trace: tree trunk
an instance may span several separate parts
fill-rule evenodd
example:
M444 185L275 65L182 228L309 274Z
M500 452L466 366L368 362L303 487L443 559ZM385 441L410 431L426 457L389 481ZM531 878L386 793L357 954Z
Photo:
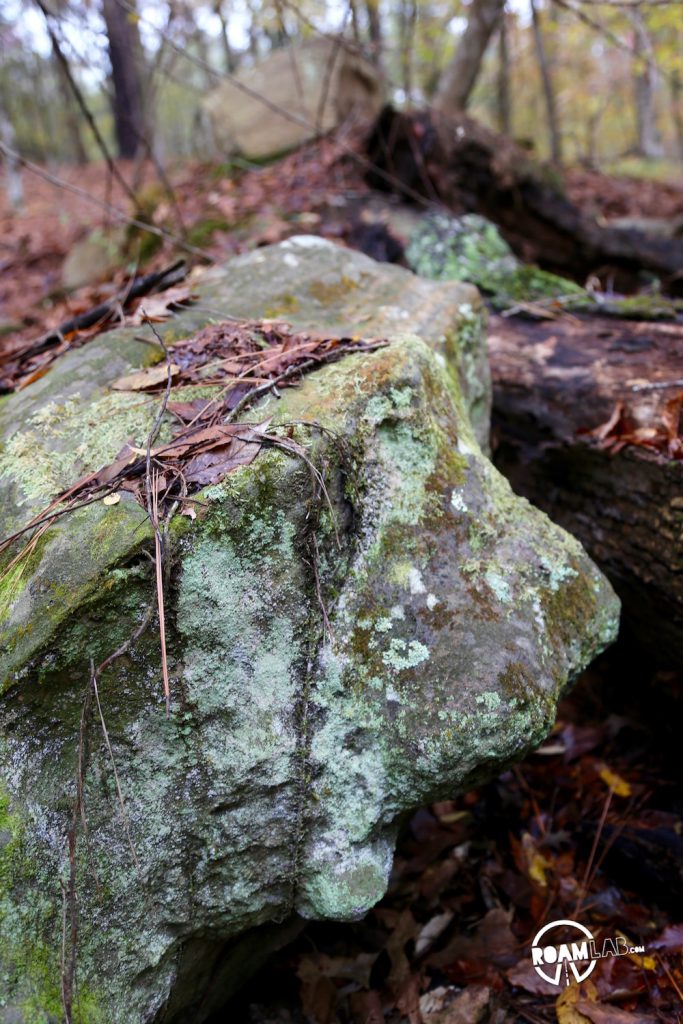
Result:
M511 135L511 104L510 81L510 62L508 40L507 23L504 11L500 21L498 44L497 104L497 113L498 127L501 132L507 135Z
M637 9L628 12L635 34L635 62L634 91L637 135L636 148L637 154L649 159L656 159L662 156L663 150L661 140L656 124L655 97L658 83L652 44L641 11Z
M399 26L400 51L402 74L402 85L406 102L410 103L412 92L412 60L415 28L417 17L417 0L402 0L399 12L400 19Z
M231 75L236 69L236 64L229 37L228 23L224 13L222 0L214 0L214 11L219 19L221 27L221 38L224 54L225 70Z
M22 209L24 201L23 181L20 164L11 153L5 152L3 156L6 170L6 185L7 197L13 210L17 211ZM16 151L16 142L13 124L6 110L0 105L0 142L12 152Z
M113 111L117 144L120 157L128 159L134 158L142 147L145 136L145 124L142 91L138 62L142 52L136 23L124 6L116 0L103 0L103 14L107 30L113 92Z
M664 427L667 401L677 396L683 352L683 326L597 319L534 322L493 316L490 326L489 348L494 390L494 460L514 488L578 538L608 576L624 603L624 631L647 647L660 664L680 664L683 652L683 461L637 445L620 444L621 428L606 429L618 403L624 402L620 422L673 434L678 428ZM604 425L603 438L582 433Z
M677 150L679 161L683 162L683 84L679 71L674 71L671 76L670 80L671 100L671 112L675 130Z
M373 60L377 67L380 67L382 63L382 52L383 46L382 31L379 8L379 0L366 0L366 9L368 25L368 32Z
M455 55L441 76L434 101L434 106L446 112L457 112L465 109L479 73L488 43L503 14L505 0L472 0L466 28L458 44Z
M555 94L543 38L539 15L535 0L530 0L535 48L541 77L547 120L551 154L553 161L559 164L562 160L562 148Z

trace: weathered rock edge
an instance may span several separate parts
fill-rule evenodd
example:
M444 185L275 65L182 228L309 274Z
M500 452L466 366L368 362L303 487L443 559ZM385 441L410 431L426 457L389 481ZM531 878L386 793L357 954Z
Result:
M451 311L451 344L435 351L417 337L394 335L390 347L318 370L278 402L270 398L257 413L291 423L324 477L330 504L315 492L307 465L271 449L204 494L208 510L202 519L173 521L176 558L168 611L173 707L169 720L163 713L157 640L153 632L102 679L100 691L142 876L132 864L106 749L95 722L90 731L85 797L88 834L78 844L79 939L77 1020L104 1022L204 1019L204 988L225 942L253 927L300 916L346 919L363 914L385 891L398 821L410 808L474 784L519 757L547 733L564 685L616 634L618 606L611 589L577 543L512 491L479 450L457 382L457 302ZM9 1020L45 1021L60 1014L61 884L69 874L65 838L72 809L79 722L90 657L101 660L134 630L153 592L145 514L125 496L118 506L91 506L53 528L23 569L0 589L5 691L0 703L0 836L0 974ZM114 332L61 360L49 376L4 404L5 446L0 462L7 523L33 509L56 473L111 459L123 434L143 439L157 406L135 395L110 392L105 384L145 360L150 352L124 332ZM263 272L259 293L273 295L279 262L313 249L290 244L231 263L225 276L238 291ZM317 259L348 261L350 254L322 245ZM197 310L173 328L185 334L202 314ZM418 279L401 276L406 297Z

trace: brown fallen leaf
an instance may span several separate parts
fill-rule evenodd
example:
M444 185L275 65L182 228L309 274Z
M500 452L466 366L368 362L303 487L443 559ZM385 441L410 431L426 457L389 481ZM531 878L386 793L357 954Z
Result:
M149 296L142 301L134 314L125 318L124 326L137 326L142 324L147 320L158 322L168 319L173 308L181 308L196 302L199 296L191 293L186 284L179 284L155 295Z
M580 999L575 1002L575 1010L586 1018L593 1024L657 1024L657 1018L651 1015L642 1013L638 1011L630 1012L611 1005Z
M487 1013L491 998L491 990L488 986L479 984L470 984L462 992L451 986L438 988L424 994L420 999L420 1010L425 1024L479 1024Z
M683 924L675 924L667 926L656 939L650 941L648 945L652 948L672 952L683 950Z
M520 988L529 993L536 995L544 995L557 996L557 986L549 982L540 976L534 967L530 959L524 959L505 972L509 983L516 988Z
M129 375L119 378L110 385L113 390L128 391L139 391L159 385L168 379L169 365L165 362L141 370ZM174 363L170 367L172 377L177 376L180 372L181 367Z

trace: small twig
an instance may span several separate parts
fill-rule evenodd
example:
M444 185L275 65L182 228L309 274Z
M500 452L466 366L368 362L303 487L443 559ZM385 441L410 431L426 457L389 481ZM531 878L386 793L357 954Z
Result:
M132 277L124 291L110 299L65 321L58 327L48 332L25 349L7 356L6 361L18 359L22 361L39 354L56 344L64 342L65 335L107 322L118 308L125 306L128 302L154 291L162 291L181 280L187 275L187 266L183 260L179 260L163 270L138 277ZM4 357L0 355L0 363Z
M666 389L672 387L683 387L683 378L672 380L630 385L633 392L652 390Z
M312 549L312 566L313 570L316 594L321 611L325 628L328 634L330 641L334 642L334 633L331 626L325 602L323 597L319 572L319 551L318 544L315 532L311 534Z
M49 9L43 0L35 0L36 4L44 15L46 27L49 36L56 56L75 99L95 139L97 145L107 165L110 174L119 184L136 206L137 199L133 190L118 169L103 137L78 85L74 78L68 61L65 56L53 27L51 19L56 17L55 13Z
M91 680L100 719L103 735L111 763L125 831L129 847L136 870L140 875L140 866L131 836L128 818L124 802L118 773L113 752L105 722L99 695L97 683L97 673L91 659Z
M170 688L166 644L164 597L163 562L165 554L163 541L158 518L157 474L152 475L151 464L151 456L152 446L158 434L170 395L172 384L172 365L167 346L151 321L142 310L143 320L150 328L164 351L167 363L167 386L157 416L147 439L145 483L148 513L154 530L157 596L162 663L162 672L167 715L170 715Z
M83 189L52 174L24 157L17 151L0 141L0 151L9 159L15 160L23 167L44 180L57 187L70 192L97 206L114 217L119 221L140 229L172 243L181 250L196 256L211 264L216 262L215 258L208 252L186 242L179 236L163 228L127 214L107 201L100 199Z
M573 914L574 919L577 916L585 898L588 881L599 843L606 820L607 815L614 793L614 789L610 785L598 825L582 881L579 888L578 899Z
M164 593L164 553L161 533L158 524L158 505L157 484L158 474L156 469L153 474L153 492L152 496L153 524L155 532L155 564L161 650L163 682L167 716L170 715L170 685L168 668L166 640Z
M269 392L273 386L300 373L319 365L318 361L314 359L309 359L295 366L291 366L282 373L265 384L254 389L245 395L226 416L222 422L229 423L235 421L241 412L259 398Z

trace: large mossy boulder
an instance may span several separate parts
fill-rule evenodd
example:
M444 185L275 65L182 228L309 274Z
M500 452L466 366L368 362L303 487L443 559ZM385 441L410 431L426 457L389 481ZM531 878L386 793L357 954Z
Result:
M215 146L224 155L241 154L251 159L262 160L284 153L349 121L371 121L377 116L384 101L382 80L375 66L363 56L350 40L325 36L315 36L302 42L279 47L263 58L225 79L201 101L208 116Z
M268 946L286 937L302 918L356 919L385 892L398 824L407 810L473 785L521 757L548 732L563 688L616 635L616 597L578 543L511 490L483 453L467 411L474 411L483 442L488 388L476 291L463 285L430 283L317 239L294 239L237 259L205 276L198 305L161 328L169 343L222 316L279 316L323 330L390 338L389 346L325 366L248 413L253 422L270 416L307 448L307 461L272 447L204 492L197 519L179 515L171 524L172 572L165 598L172 713L164 713L158 633L152 628L100 678L99 693L111 754L96 710L81 721L92 660L97 664L133 634L154 598L151 533L145 512L127 494L115 505L92 504L58 520L5 575L0 590L0 1020L27 1023L61 1019L62 983L72 961L72 925L76 920L74 1021L124 1024L203 1021ZM113 331L62 357L48 374L0 406L2 529L6 535L79 476L112 460L126 440L144 444L160 398L113 390L110 383L161 354L135 338L138 329ZM83 815L73 819L81 750ZM118 800L113 755L126 814Z

